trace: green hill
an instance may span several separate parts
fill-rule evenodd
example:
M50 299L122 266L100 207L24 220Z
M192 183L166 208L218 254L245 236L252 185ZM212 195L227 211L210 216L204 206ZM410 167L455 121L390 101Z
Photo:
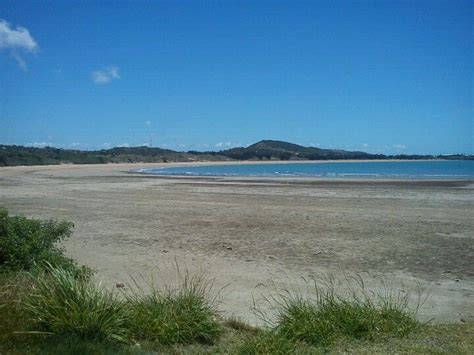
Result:
M379 159L388 158L384 155L376 155L363 152L355 152L340 150L328 149L324 149L313 147L307 147L287 142L271 140L263 140L244 148L235 148L219 152L219 153L237 160L259 160L263 159L270 160L307 160L352 159Z

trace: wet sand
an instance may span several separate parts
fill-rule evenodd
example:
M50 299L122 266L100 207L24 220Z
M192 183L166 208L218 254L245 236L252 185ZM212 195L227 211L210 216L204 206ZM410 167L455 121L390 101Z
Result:
M474 181L409 181L367 180L195 178L159 177L133 173L129 170L161 164L119 164L115 165L76 165L0 168L0 206L9 208L11 214L21 214L32 217L67 219L76 223L73 237L64 243L68 255L97 270L97 278L111 288L117 281L130 285L130 275L140 279L154 275L159 283L169 281L175 274L173 265L176 261L182 269L202 270L209 279L214 279L215 290L226 286L221 294L219 307L226 316L234 314L254 323L259 323L252 310L253 302L277 289L305 289L304 279L311 275L330 274L340 278L349 273L363 275L368 289L380 289L380 280L390 283L397 290L411 292L421 285L430 296L420 310L420 318L438 322L474 319Z

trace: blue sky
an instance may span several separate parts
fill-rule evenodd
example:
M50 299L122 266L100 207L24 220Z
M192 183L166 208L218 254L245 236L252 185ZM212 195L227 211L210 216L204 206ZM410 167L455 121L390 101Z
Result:
M473 6L471 1L163 1L114 2L110 1L67 1L39 2L1 0L0 5L0 143L92 149L121 145L154 145L180 150L215 150L251 144L261 139L278 139L306 145L386 153L473 153Z

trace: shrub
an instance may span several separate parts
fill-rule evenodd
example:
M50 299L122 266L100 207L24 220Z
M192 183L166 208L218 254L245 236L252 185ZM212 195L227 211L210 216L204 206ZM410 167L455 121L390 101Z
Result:
M128 316L126 310L125 303L110 292L96 285L89 279L77 278L73 271L63 269L46 263L45 271L32 276L33 286L25 302L26 309L39 330L57 335L66 335L86 339L126 341L128 333L126 327Z
M51 264L63 267L73 271L78 275L91 275L91 270L86 267L78 267L73 260L64 256L62 249L57 246L57 243L71 236L72 233L73 223L65 221L28 219L20 216L9 216L7 210L0 208L0 269L9 270L30 270L39 263L46 261Z
M130 310L130 329L136 340L147 340L157 344L187 344L195 342L211 344L218 338L221 332L221 327L215 318L215 310L208 294L209 288L200 277L191 277L187 273L182 283L176 290L168 289L162 292L152 290L151 294L143 296L139 295L135 291L128 299Z

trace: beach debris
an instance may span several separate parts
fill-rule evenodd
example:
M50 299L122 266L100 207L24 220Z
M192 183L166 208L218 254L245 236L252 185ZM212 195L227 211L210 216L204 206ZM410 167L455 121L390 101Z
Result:
M125 287L124 283L116 283L116 288L124 288Z
M162 252L164 253L168 253L169 251L165 249L163 249Z
M226 249L228 250L232 250L233 248L229 246L227 246Z
M318 251L318 252L313 253L313 256L316 256L322 253L322 251Z

